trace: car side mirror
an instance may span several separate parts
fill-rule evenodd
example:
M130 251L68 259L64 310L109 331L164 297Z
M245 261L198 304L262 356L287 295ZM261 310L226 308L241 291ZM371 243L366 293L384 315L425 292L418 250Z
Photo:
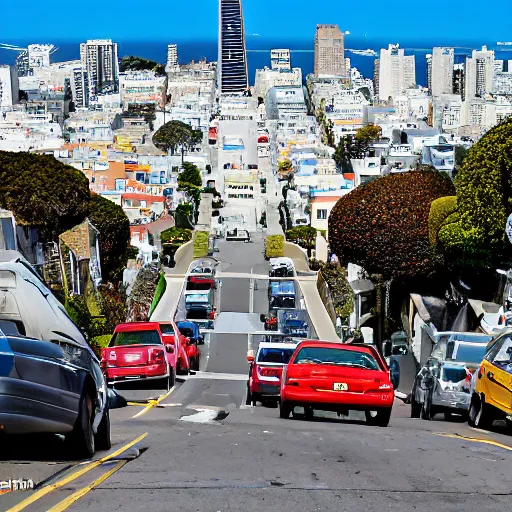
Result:
M165 349L167 353L173 354L174 352L174 346L170 344L166 344L168 345L165 345Z

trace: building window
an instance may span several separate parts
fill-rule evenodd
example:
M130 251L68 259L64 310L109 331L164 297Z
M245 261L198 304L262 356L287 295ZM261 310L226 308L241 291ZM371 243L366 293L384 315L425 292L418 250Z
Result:
M317 212L317 220L326 220L327 218L327 209L318 209Z

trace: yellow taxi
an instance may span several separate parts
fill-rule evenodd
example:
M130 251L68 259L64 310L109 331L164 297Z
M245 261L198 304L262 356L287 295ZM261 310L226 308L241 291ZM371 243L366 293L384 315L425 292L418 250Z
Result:
M509 426L512 426L512 330L502 334L490 342L485 356L474 377L474 387L471 399L469 413L469 425L484 428L492 426L493 421L499 419L506 419Z

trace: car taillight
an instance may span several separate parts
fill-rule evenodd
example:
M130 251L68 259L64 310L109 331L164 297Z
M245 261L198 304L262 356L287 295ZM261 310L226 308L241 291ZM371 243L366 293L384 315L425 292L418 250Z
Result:
M279 370L274 368L258 367L258 372L260 376L269 377L279 377Z
M165 363L165 352L161 349L149 349L149 364L161 364Z

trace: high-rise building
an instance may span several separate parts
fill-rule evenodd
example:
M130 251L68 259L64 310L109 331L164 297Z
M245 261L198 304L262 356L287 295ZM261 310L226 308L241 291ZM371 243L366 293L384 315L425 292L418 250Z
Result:
M119 91L119 76L118 45L110 40L88 40L87 42L80 45L80 55L82 67L88 74L89 84L90 90L92 95L96 95Z
M492 92L494 71L494 51L488 51L486 46L482 46L482 50L473 50L471 57L466 58L465 77L465 95L466 99L477 97L483 97L487 94Z
M178 53L178 48L177 44L169 44L168 47L167 56L166 71L174 71L179 64Z
M453 86L454 48L436 47L433 50L432 60L431 83L431 89L432 96L439 96L445 94L451 94Z
M427 87L430 93L431 93L432 89L432 54L427 54L426 57L426 71L427 83Z
M18 77L24 77L29 75L29 63L28 50L24 49L26 50L21 51L17 57L15 63L16 68Z
M374 85L374 92L375 98L379 98L379 85L380 79L379 75L380 69L380 61L379 59L375 59L374 64L374 81L373 79Z
M337 25L327 25L317 25L315 39L314 68L314 73L316 78L331 76L342 77L346 76L344 49L344 36Z
M219 51L218 62L218 85L222 94L242 93L249 88L248 76L243 15L241 0L219 0L219 42L218 47Z
M465 63L456 63L453 67L453 77L452 86L453 94L460 95L463 100L465 96Z
M388 49L381 49L379 63L379 99L382 101L388 101L388 99L404 94L405 90L416 87L415 66L415 56L405 56L404 49L400 49L398 44L396 45L389 45Z
M289 49L271 49L271 68L279 70L291 70L291 54Z
M494 93L499 94L512 95L512 60L496 60L494 66L493 91Z
M73 101L76 108L84 108L88 107L89 103L89 86L88 73L81 66L73 69L72 85L72 89Z
M0 108L5 107L12 107L13 104L18 103L19 97L19 83L16 68L8 65L0 65Z

